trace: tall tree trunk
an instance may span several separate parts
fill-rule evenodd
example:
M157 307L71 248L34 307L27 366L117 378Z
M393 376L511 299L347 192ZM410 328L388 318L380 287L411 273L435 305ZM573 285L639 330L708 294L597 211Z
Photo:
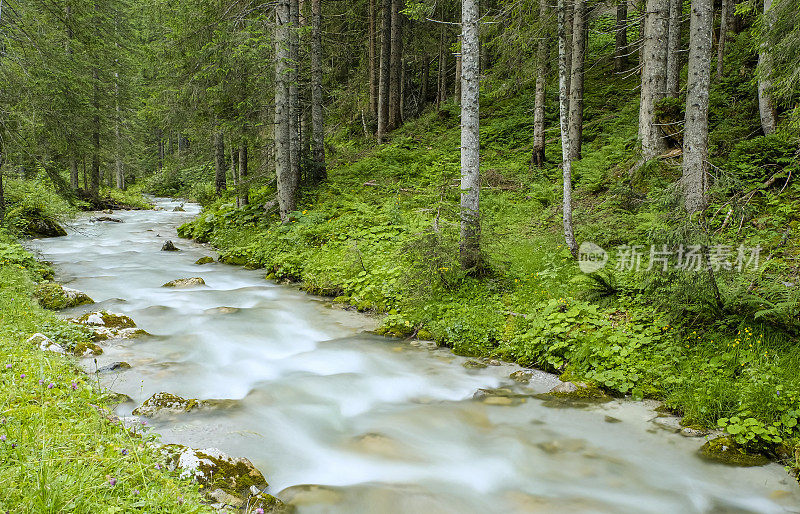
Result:
M729 30L731 14L731 0L722 0L721 4L720 17L719 34L717 51L716 74L716 80L721 82L724 72L724 59L727 40L727 35Z
M100 181L100 132L101 128L100 121L100 98L99 70L96 66L93 70L93 105L92 134L93 147L91 172L90 177L90 196L94 199L98 199L99 195Z
M369 43L368 47L369 73L369 108L371 116L377 116L378 106L378 77L376 59L376 46L377 42L376 27L376 0L369 0L369 7L368 11L369 21ZM312 2L312 10L314 5Z
M291 176L292 172L290 150L290 129L291 121L289 109L289 84L290 54L289 49L290 11L289 0L278 0L276 12L275 39L276 48L275 89L275 118L274 122L275 160L277 187L277 195L281 220L285 223L289 221L289 214L296 209L296 196L297 192Z
M569 133L571 160L579 160L581 156L583 116L584 73L585 55L587 31L586 16L587 12L585 0L574 0L572 50L569 111Z
M645 38L646 12L647 14L646 0L639 0L637 3L637 12L639 15L639 35L637 43L638 43L638 62L641 69L645 60Z
M537 44L537 74L535 86L534 122L533 149L531 159L531 165L541 168L544 164L545 158L545 101L547 74L549 66L550 42L550 33L546 23L548 8L547 0L540 0L539 11L539 18L541 25L541 32Z
M628 46L627 37L628 9L627 11L628 0L618 0L617 4L616 15L615 40L614 68L616 72L621 73L627 69L627 60Z
M759 56L758 77L758 98L759 108L762 130L765 135L773 134L777 128L776 113L776 109L770 92L771 86L770 74L772 66L770 53L766 45L762 44L760 48ZM764 25L767 30L772 26L773 20L773 16L770 11L772 0L764 0Z
M115 184L118 189L123 190L126 188L123 166L122 157L121 119L120 93L119 72L115 71L115 145ZM119 52L119 44L116 45L117 52Z
M454 93L454 101L459 105L461 98L461 86L462 64L462 57L460 53L455 55L455 70Z
M666 96L677 98L680 92L681 51L681 33L683 9L683 0L669 0L669 12L667 44Z
M480 52L478 35L479 21L478 0L462 0L462 62L461 137L461 184L460 215L461 220L460 247L460 260L463 269L477 271L481 268L479 203L480 195L479 117L479 74Z
M437 110L439 109L441 104L446 100L446 77L447 55L445 48L445 35L444 26L440 30L439 53L439 64L437 76L437 93L436 102Z
M249 188L247 176L248 176L248 144L247 140L243 138L241 142L239 153L239 165L237 195L237 206L242 207L249 204Z
M238 178L239 160L240 157L239 152L239 148L234 143L234 139L232 136L230 140L231 164L230 166L232 183L235 189L239 182Z
M223 192L227 189L226 175L227 165L226 167L224 136L221 131L215 131L214 136L215 168L215 186L217 196L221 196Z
M657 103L665 97L666 81L666 53L663 43L667 38L668 8L667 0L647 0L644 39L644 61L642 71L640 112L639 117L639 138L642 148L642 160L646 161L655 158L666 150L666 141L656 121L655 111Z
M290 139L290 160L291 172L290 176L294 183L294 190L299 189L300 175L300 166L301 132L300 128L301 116L299 90L299 30L300 26L299 11L299 0L290 0L290 19L291 25L289 31L289 50L290 54L289 93Z
M400 96L401 82L403 22L400 11L404 2L401 0L391 0L391 22L390 75L389 112L388 130L391 131L399 127L401 121L400 106Z
M85 192L89 192L88 179L86 161L86 157L82 155L82 167L83 185L83 189Z
M377 140L383 141L388 128L389 118L389 86L390 80L389 65L391 49L391 0L381 0L381 44L380 55L379 78L378 114L377 133Z
M569 116L569 103L568 80L570 73L570 68L568 56L568 40L566 26L568 21L566 0L558 0L557 4L558 14L559 81L560 124L562 149L563 193L563 229L566 244L573 256L577 257L577 246L574 235L572 215L571 151L570 146L569 126L568 122Z
M321 12L321 0L312 0L312 26L311 49L311 85L312 107L312 139L314 171L314 181L319 182L326 178L326 171L324 141L324 113L323 109L322 70ZM374 0L371 1L374 6Z
M690 41L686 109L684 135L684 147L682 183L685 193L685 206L688 212L696 212L706 207L708 155L708 119L713 27L713 0L692 0L690 26Z

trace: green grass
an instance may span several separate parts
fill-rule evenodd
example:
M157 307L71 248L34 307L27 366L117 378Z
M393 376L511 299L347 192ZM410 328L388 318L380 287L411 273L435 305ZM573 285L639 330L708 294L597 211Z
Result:
M42 332L67 348L86 338L84 333L39 307L31 298L35 282L48 272L4 232L0 234L0 388L0 486L0 511L18 513L46 513L69 512L84 513L141 512L206 512L207 508L199 503L198 488L161 468L164 460L156 448L157 438L140 428L136 434L127 430L107 415L111 396L77 368L74 359L40 351L24 342L34 332Z

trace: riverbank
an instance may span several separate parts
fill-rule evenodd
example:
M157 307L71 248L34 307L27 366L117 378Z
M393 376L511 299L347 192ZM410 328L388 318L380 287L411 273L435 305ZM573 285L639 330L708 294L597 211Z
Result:
M431 115L404 126L389 144L378 146L341 141L327 182L305 193L289 224L280 224L273 207L274 190L268 185L253 191L251 204L238 209L230 196L207 203L205 211L179 233L220 247L222 262L266 269L267 279L298 281L307 292L333 297L335 302L385 314L381 334L432 339L462 355L498 358L563 374L563 378L591 382L613 395L660 399L690 427L724 427L744 452L765 454L795 470L800 415L800 351L794 343L796 328L780 309L791 309L791 300L765 308L769 291L790 283L788 262L797 245L769 241L770 266L759 273L718 272L715 276L726 306L716 307L706 273L660 273L643 270L627 272L614 258L602 273L583 275L561 242L557 191L545 169L538 177L527 174L527 153L500 135L519 120L515 103L486 102L495 116L486 122L485 176L482 197L484 253L491 272L472 278L458 267L457 167L458 159L457 119ZM681 231L682 222L656 204L630 207L627 175L615 173L628 163L626 109L616 135L596 139L584 152L584 159L577 164L576 221L580 237L604 246L660 244ZM717 244L755 246L763 241L756 227L726 232L722 213L709 223L719 229ZM666 162L649 177L636 177L635 188L653 194L676 169ZM771 203L762 203L755 218L779 220ZM597 191L619 190L614 202L597 202ZM741 296L743 288L752 290L746 307ZM724 206L725 191L715 201Z
M116 397L108 391L100 389L91 377L80 371L73 358L42 350L26 340L33 334L42 333L66 349L90 342L89 334L39 306L34 297L36 283L53 276L47 264L39 263L6 232L0 232L0 374L0 483L0 511L16 513L43 512L115 512L148 511L184 513L210 511L201 501L197 486L164 469L164 457L156 448L157 437L146 431L131 432L110 414Z

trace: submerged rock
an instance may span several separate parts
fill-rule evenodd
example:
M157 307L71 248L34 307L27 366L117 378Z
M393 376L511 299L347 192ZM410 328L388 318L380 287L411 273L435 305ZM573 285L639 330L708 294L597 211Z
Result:
M529 382L533 375L533 372L529 370L519 370L510 374L509 377L515 381L521 383L529 383Z
M215 262L213 258L209 256L204 256L195 261L196 266L197 265L203 265Z
M114 362L96 370L96 373L109 373L127 370L131 368L130 364L126 362Z
M219 307L211 308L204 310L204 314L232 314L237 312L241 309L234 307L223 306Z
M196 287L200 286L205 285L205 281L199 277L194 277L190 278L186 278L178 279L165 283L160 287L175 288L185 288Z
M99 222L108 222L119 223L123 223L123 220L119 218L110 217L106 216L101 216L103 217L98 217L93 219L92 221Z
M463 365L462 366L468 369L477 369L486 368L487 366L486 364L475 360L470 359L461 364Z
M762 466L770 462L768 458L762 455L746 453L730 436L724 436L707 441L699 450L700 456L707 460L718 462L730 465L743 467Z
M40 333L36 333L27 340L26 342L30 344L35 345L42 351L48 351L60 354L66 354L66 350L60 345L48 337Z
M481 388L476 391L473 395L473 400L477 400L488 405L503 406L507 406L518 405L527 401L529 395L516 393L510 389L506 388L487 389Z
M178 249L171 240L167 240L162 246L161 251L179 251L179 247Z
M215 448L202 449L198 450L181 445L171 444L163 447L162 452L165 457L168 471L177 471L181 479L189 479L203 486L204 495L219 508L232 507L243 508L247 502L247 513L255 512L259 507L265 512L291 512L280 500L263 492L269 486L263 475L248 459L232 457Z
M93 299L81 291L64 287L57 283L51 282L45 282L37 286L34 295L42 307L48 309L57 310L95 303Z
M190 399L186 399L170 393L162 392L153 395L133 411L134 415L149 417L187 413L199 410L224 409L233 407L238 404L238 400L224 399L210 399L206 400Z

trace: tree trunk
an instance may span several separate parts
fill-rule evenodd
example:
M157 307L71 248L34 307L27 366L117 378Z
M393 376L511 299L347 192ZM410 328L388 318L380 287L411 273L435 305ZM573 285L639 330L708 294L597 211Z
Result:
M400 104L401 75L402 59L402 48L403 20L400 13L403 4L402 0L391 0L391 20L390 75L389 111L388 130L391 131L397 129L401 123Z
M242 140L239 152L239 166L237 196L237 206L242 207L249 204L249 188L247 180L248 172L248 143L246 139L242 139Z
M301 135L300 128L301 116L299 96L299 68L300 64L299 55L299 0L290 0L289 53L290 68L289 73L289 106L290 128L290 161L291 171L290 178L295 183L293 187L296 191L299 187L300 175L300 161Z
M369 20L368 24L369 28L369 46L368 50L369 70L369 89L370 93L369 100L369 108L371 116L377 116L378 106L378 76L376 62L376 46L377 42L376 27L376 0L369 0L369 7L368 12ZM312 0L312 11L314 4Z
M587 34L586 13L587 13L585 0L574 0L572 50L569 109L569 133L571 160L579 160L581 155L583 116L584 72L586 41Z
M275 91L275 118L274 122L275 132L275 161L277 185L277 195L281 220L287 222L290 213L296 209L296 189L291 175L292 171L290 153L290 130L291 120L289 114L289 60L290 0L279 0L276 11L275 42L276 46Z
M665 97L666 81L666 53L663 43L667 38L668 6L665 0L647 0L644 39L644 61L642 70L640 111L639 116L639 138L642 149L642 160L646 161L654 158L663 153L667 148L665 138L656 122L655 115L656 104Z
M716 76L716 81L721 81L724 73L724 58L727 39L727 34L729 30L731 14L731 0L722 0L721 5L718 46L717 51Z
M463 270L478 271L481 266L479 201L480 197L479 116L479 73L480 51L478 37L478 0L462 0L462 50L461 125L461 183L460 216L461 220L460 247L460 259Z
M390 81L389 66L391 47L391 0L382 0L381 5L381 45L379 75L378 121L377 126L377 140L383 141L388 128L389 118L389 85Z
M647 10L646 5L646 0L639 0L637 3L637 11L639 15L639 35L637 43L638 43L638 62L641 69L645 60L645 52L644 48L645 44L645 34L646 14Z
M690 26L690 40L684 142L682 186L685 192L685 206L688 212L696 212L706 207L708 152L708 119L713 27L713 0L692 0Z
M121 108L119 98L119 73L115 71L115 177L116 187L122 191L126 188L124 176L122 157L121 119ZM119 45L117 45L117 49L119 49Z
M90 187L89 191L92 198L97 199L99 195L100 181L100 132L101 128L100 121L100 107L99 96L100 92L99 77L99 70L96 66L93 70L93 104L92 135L93 147L92 160L92 164L90 176Z
M440 30L439 53L439 64L437 76L437 90L436 105L438 110L446 98L446 61L447 55L445 51L445 35L444 26Z
M616 16L615 39L615 47L614 68L616 72L621 73L627 69L627 55L628 51L627 34L627 18L628 14L627 7L628 0L619 0L617 3Z
M683 9L683 0L669 0L669 12L667 44L666 96L677 98L680 92L681 51L681 33Z
M560 124L562 148L563 194L563 229L566 244L573 256L577 257L577 246L574 235L572 216L571 151L570 146L569 126L568 122L569 116L569 103L568 80L570 69L568 54L568 40L566 28L568 9L566 5L566 0L558 0L557 6L558 12L558 38L559 60L559 86Z
M770 53L766 45L762 44L760 48L759 56L758 77L758 98L759 108L762 130L765 135L773 134L777 128L776 113L776 109L770 92L771 84L770 75L772 66ZM772 26L773 20L773 15L769 12L771 7L772 0L764 0L764 25L767 31Z
M531 159L531 165L541 168L544 164L545 158L545 108L547 72L549 67L550 40L550 32L547 28L546 22L548 7L547 0L540 0L539 11L539 18L542 29L537 44L537 74L535 88L534 121L533 148Z
M214 136L215 166L215 184L217 196L221 196L223 192L227 189L226 174L227 169L225 155L224 134L220 131L215 131Z
M320 0L312 0L312 26L311 49L311 85L312 107L312 152L314 182L318 182L326 179L326 171L324 141L324 113L323 109L322 72L321 12ZM370 1L374 4L374 0Z
M230 169L231 171L231 179L235 189L239 182L238 178L239 158L239 149L234 143L233 137L228 143L230 143L231 161Z
M458 104L460 103L461 95L461 86L462 64L462 57L460 53L455 55L455 70L454 93L454 101Z

